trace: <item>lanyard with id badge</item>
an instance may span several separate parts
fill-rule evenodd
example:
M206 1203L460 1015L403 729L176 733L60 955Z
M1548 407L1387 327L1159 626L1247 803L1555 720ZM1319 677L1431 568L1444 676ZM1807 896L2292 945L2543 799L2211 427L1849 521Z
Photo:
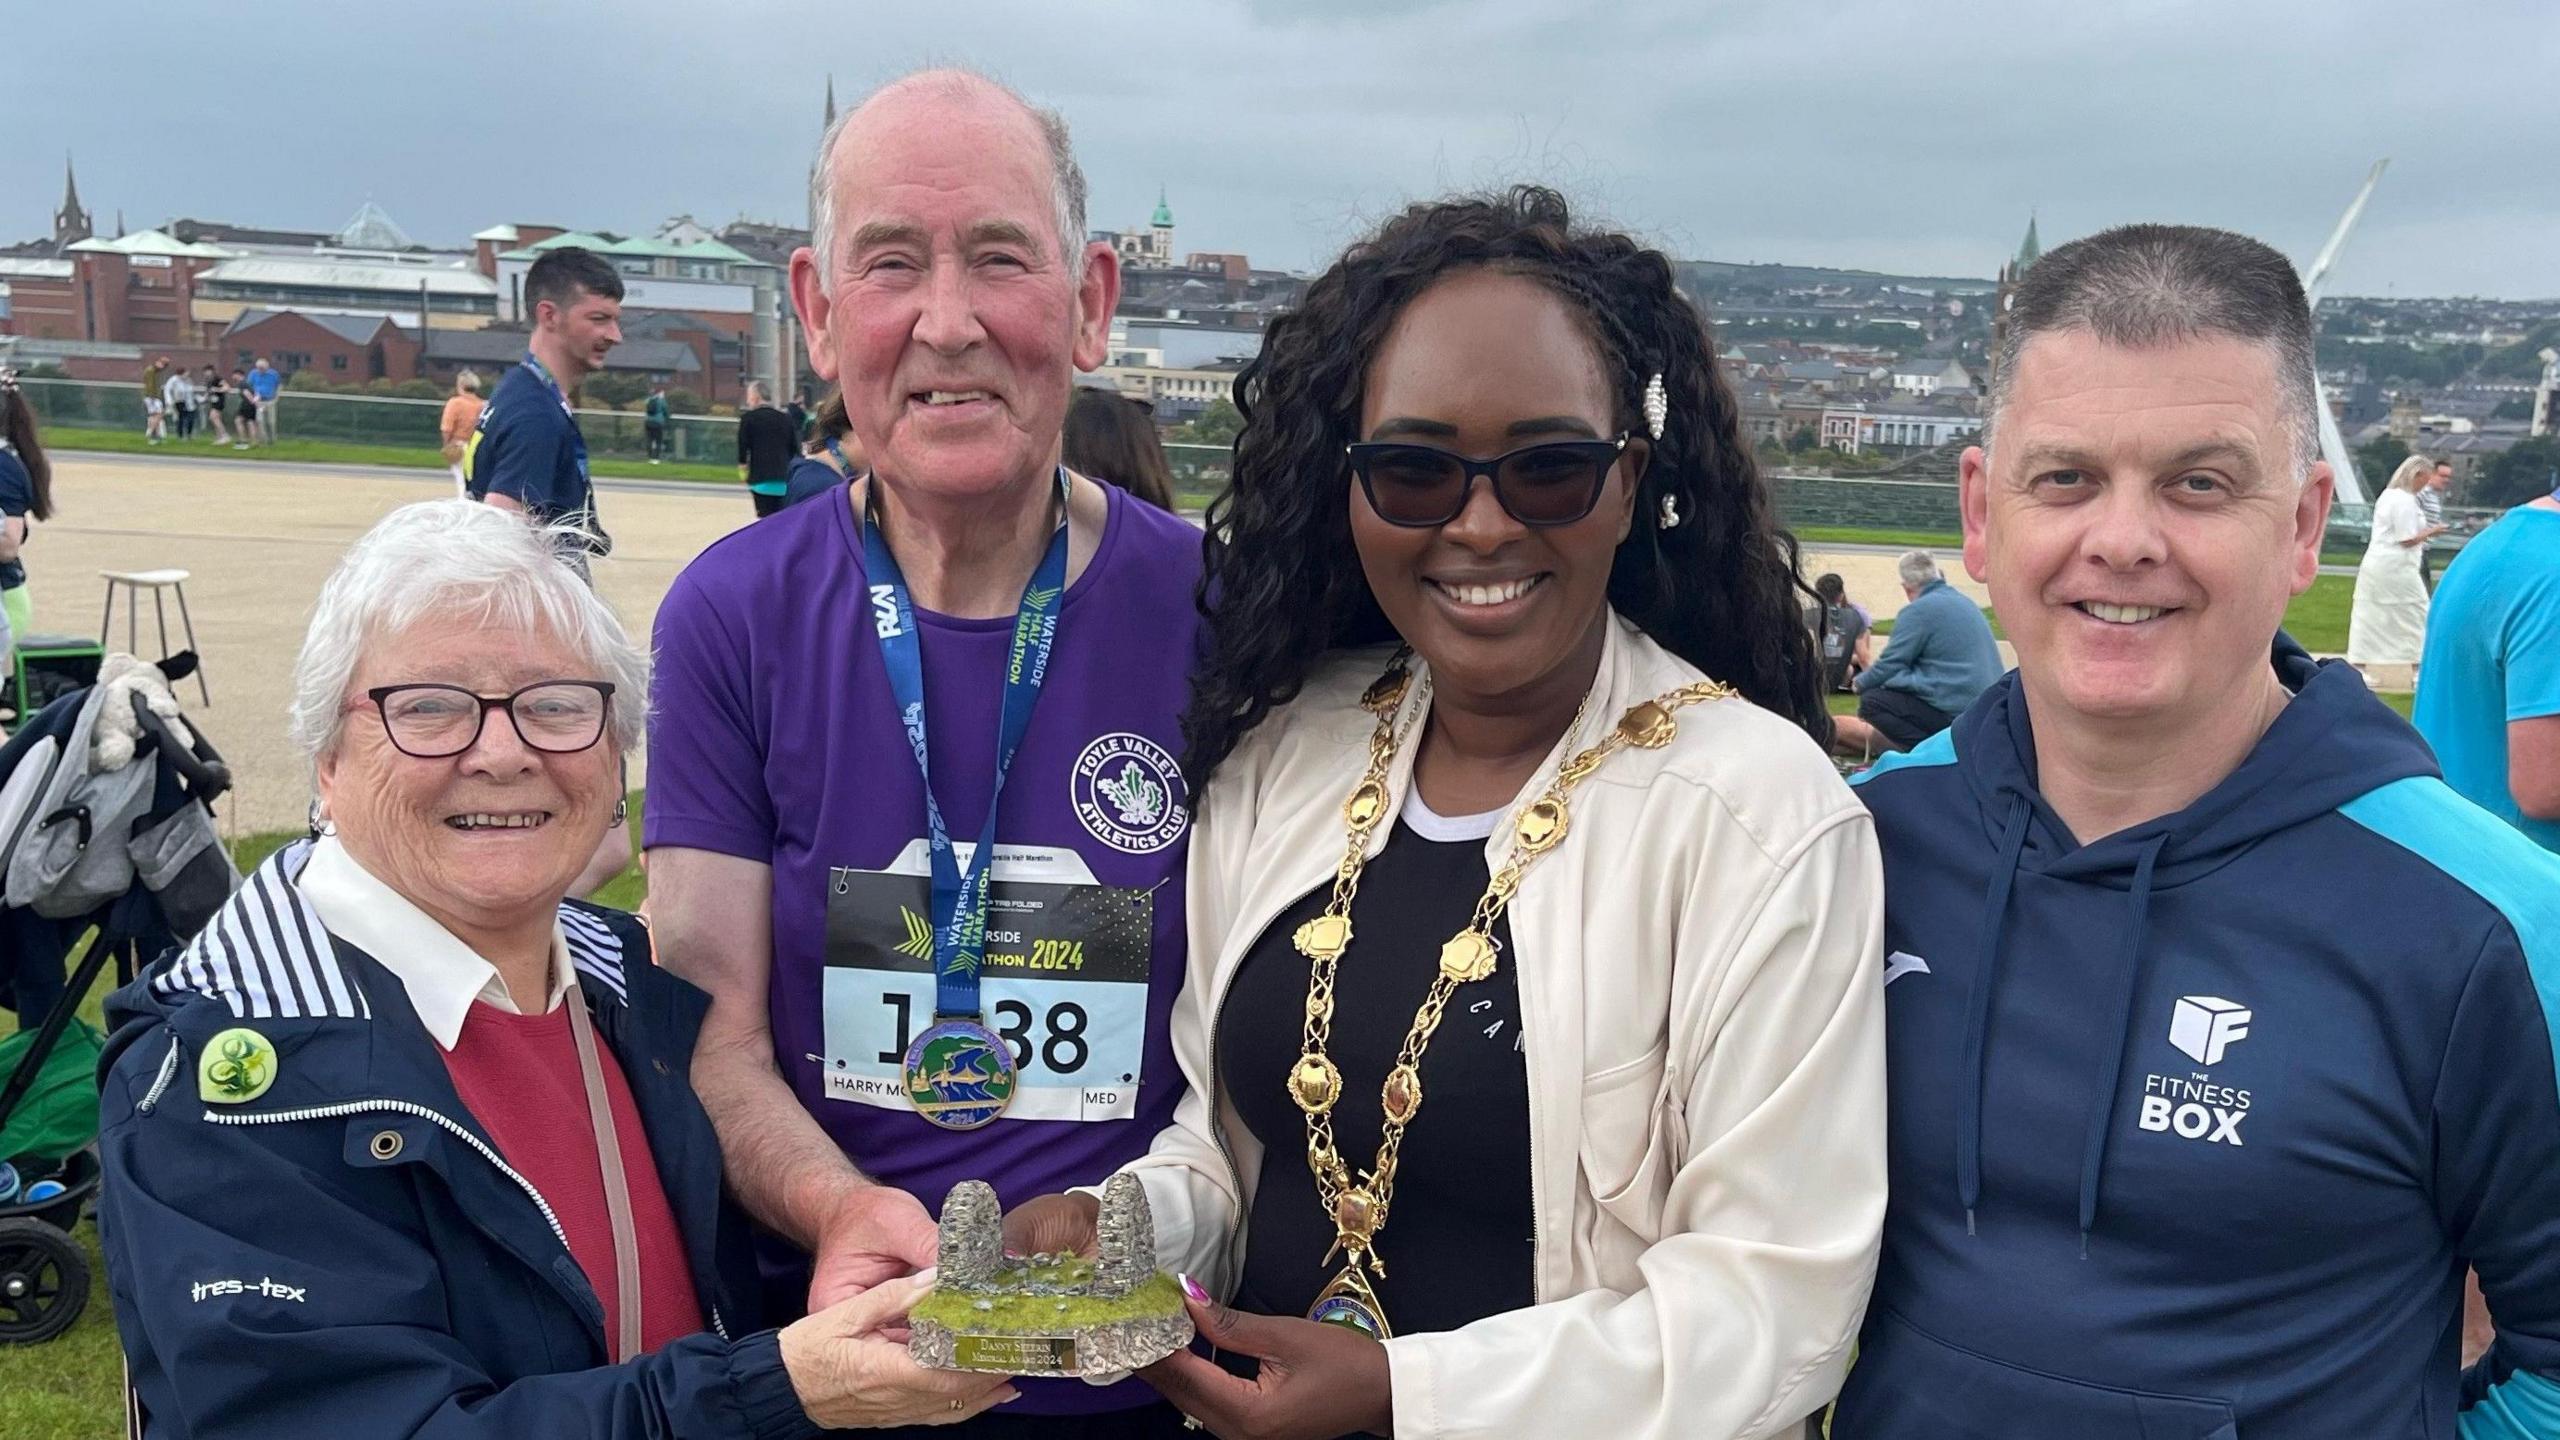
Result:
M1015 1049L988 1021L982 989L997 830L1005 781L1024 738L1053 653L1065 585L1067 477L1062 466L1057 475L1062 517L1017 606L1002 695L996 761L982 833L964 858L953 842L932 792L920 638L908 585L879 528L876 494L866 506L863 536L878 638L890 687L924 787L930 879L927 917L908 916L903 954L929 953L934 977L931 1022L905 1041L898 1066L898 1088L916 1113L939 1128L974 1130L1005 1114L1022 1080ZM837 997L829 995L829 1048L839 1059L848 1052L838 1047Z

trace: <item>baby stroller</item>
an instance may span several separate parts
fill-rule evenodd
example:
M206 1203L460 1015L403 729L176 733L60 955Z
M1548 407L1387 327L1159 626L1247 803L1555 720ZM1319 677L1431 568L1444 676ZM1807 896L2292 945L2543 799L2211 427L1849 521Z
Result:
M181 718L168 683L192 672L195 657L183 654L151 667L126 656L108 656L98 683L57 699L29 719L0 752L0 1005L17 1010L23 1028L0 1044L0 1213L0 1343L27 1344L53 1339L77 1321L88 1299L91 1267L70 1236L98 1187L96 1067L103 1038L76 1013L111 958L121 983L131 981L141 962L190 937L241 882L212 826L211 802L230 787L231 775L210 743ZM66 984L62 971L85 935L90 943Z

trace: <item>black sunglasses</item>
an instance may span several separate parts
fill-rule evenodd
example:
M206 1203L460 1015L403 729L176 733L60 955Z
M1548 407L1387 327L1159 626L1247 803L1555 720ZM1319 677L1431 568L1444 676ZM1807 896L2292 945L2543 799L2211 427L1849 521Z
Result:
M1416 528L1437 527L1457 519L1469 502L1476 477L1486 477L1502 510L1524 526L1553 527L1579 522L1595 509L1613 465L1630 443L1625 432L1611 439L1544 442L1481 461L1432 446L1385 441L1347 444L1344 451L1373 511L1388 524Z

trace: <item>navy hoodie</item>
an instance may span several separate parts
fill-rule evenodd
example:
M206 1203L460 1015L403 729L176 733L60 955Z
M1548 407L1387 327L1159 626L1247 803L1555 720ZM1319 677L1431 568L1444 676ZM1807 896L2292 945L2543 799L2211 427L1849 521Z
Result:
M1861 777L1884 851L1891 1195L1874 1299L1832 1432L1835 1440L1951 1440L2026 1436L2097 1440L2346 1440L2560 1435L2560 862L2446 788L2423 741L2343 664L2322 665L2279 636L2272 663L2294 697L2238 770L2185 810L2081 845L2040 798L2027 704L2013 673L1931 742ZM2476 1268L2500 1334L2467 1374L2457 1360L2465 1265Z

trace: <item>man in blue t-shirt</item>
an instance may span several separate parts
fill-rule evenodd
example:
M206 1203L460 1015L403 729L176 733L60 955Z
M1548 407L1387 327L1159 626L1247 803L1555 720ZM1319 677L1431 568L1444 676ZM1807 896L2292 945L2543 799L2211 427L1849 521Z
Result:
M271 445L276 439L276 416L277 402L284 376L272 367L267 356L261 355L256 357L253 367L248 374L247 381L257 402L258 439Z
M586 451L568 397L620 341L619 316L624 287L620 276L603 258L576 246L545 252L526 272L523 296L533 322L527 359L501 377L480 420L466 457L471 495L497 507L518 511L540 525L564 520L589 533L586 550L602 555L609 545L596 519Z
M2439 583L2430 609L2413 719L2438 756L2446 783L2474 803L2494 813L2548 850L2560 851L2560 500L2547 497L2516 508L2465 546Z

